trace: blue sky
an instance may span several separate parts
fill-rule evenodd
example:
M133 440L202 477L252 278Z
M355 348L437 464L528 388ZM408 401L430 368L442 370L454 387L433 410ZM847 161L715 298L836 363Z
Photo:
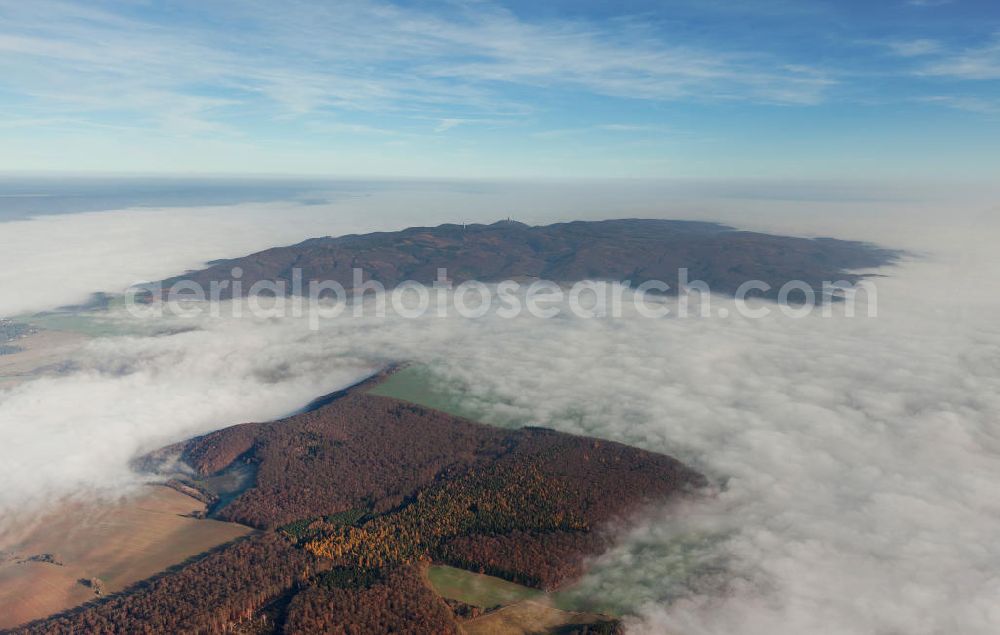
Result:
M121 172L202 174L243 173L453 177L577 177L985 180L1000 172L1000 5L993 0L685 0L598 2L322 2L254 0L77 2L0 0L0 171Z

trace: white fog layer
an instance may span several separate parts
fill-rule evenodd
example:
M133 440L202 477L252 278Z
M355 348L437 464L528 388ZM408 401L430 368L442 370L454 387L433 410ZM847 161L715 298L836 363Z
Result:
M140 482L127 463L142 452L226 425L281 416L394 360L424 362L498 419L616 440L677 457L707 474L716 486L715 494L682 509L656 511L595 564L581 586L629 613L635 632L698 634L994 633L1000 618L1000 497L1000 323L995 290L1000 261L990 247L1000 233L993 217L977 208L952 213L948 232L897 202L879 216L875 206L843 206L844 237L867 239L917 254L878 278L878 316L789 318L775 311L765 319L729 318L646 319L628 311L621 319L458 318L338 318L311 332L303 319L163 319L164 328L198 327L175 335L94 338L67 371L0 390L0 517L13 520L74 494L123 492ZM4 251L2 315L54 306L93 291L176 273L208 259L363 227L362 202L350 202L351 211L331 220L332 209L300 207L295 225L280 220L237 234L239 212L268 217L273 208L236 206L219 211L165 210L109 218L96 213L0 224L0 244L18 247L16 258ZM756 204L753 227L825 235L838 224L827 215L793 214L792 204ZM729 219L738 205L732 202L709 209L660 209L657 216ZM16 260L42 263L35 288L10 270ZM414 225L412 209L385 225ZM101 267L102 262L124 263L128 275ZM444 206L431 213L435 221L453 219ZM486 216L507 206L507 200L486 205ZM712 298L713 306L734 309L731 300ZM39 255L43 236L57 247ZM179 218L184 231L162 233Z

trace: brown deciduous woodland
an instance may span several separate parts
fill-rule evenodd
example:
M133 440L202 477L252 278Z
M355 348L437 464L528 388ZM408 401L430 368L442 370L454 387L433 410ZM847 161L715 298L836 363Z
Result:
M317 410L274 422L234 426L161 451L145 463L176 453L203 478L243 464L256 467L256 483L215 513L216 517L257 527L261 533L220 548L115 595L22 628L23 633L277 632L292 633L457 633L458 619L448 604L427 585L423 569L433 561L482 572L541 589L552 589L580 577L584 559L607 548L611 537L609 527L651 502L687 495L705 484L705 478L672 458L614 443L536 428L499 429L389 398L367 394L363 384ZM613 632L614 624L580 626L579 632ZM200 479L188 477L183 486L200 488Z

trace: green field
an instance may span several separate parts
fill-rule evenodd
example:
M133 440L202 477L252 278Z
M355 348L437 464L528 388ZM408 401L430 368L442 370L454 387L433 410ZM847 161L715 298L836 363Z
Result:
M123 306L122 300L111 299L106 307L87 309L46 312L16 316L17 321L39 329L55 331L61 331L78 333L88 337L101 337L127 335L149 336L159 334L164 328L160 321L131 318L120 310Z
M544 598L551 601L551 605L563 611L576 612L597 611L606 615L615 615L621 607L596 601L589 594L571 586L564 590L549 593L507 581L497 577L477 573L445 565L432 565L428 571L428 576L435 591L443 597L486 609L513 604L525 600L540 600Z
M449 382L427 366L414 364L401 369L388 377L369 391L373 395L389 397L416 404L465 418L501 427L519 427L525 422L514 421L499 414L493 406L500 402L477 395L473 396L465 385L459 383Z
M491 608L500 605L506 605L528 599L534 599L544 596L543 592L494 577L444 565L433 565L427 573L433 587L441 596L483 608Z
M130 299L124 295L97 294L88 302L80 306L14 316L11 320L33 327L46 330L78 333L88 337L101 337L121 335L149 335L157 333L154 329L163 328L150 321L131 319L124 313Z
M46 313L20 318L25 322L37 328L55 331L66 331L78 333L91 337L97 337L110 336L122 334L123 326L119 321L112 321L95 312L85 313Z

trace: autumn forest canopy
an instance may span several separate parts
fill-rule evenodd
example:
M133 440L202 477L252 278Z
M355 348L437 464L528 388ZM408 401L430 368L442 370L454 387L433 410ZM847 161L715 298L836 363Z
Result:
M21 628L22 633L135 632L214 632L234 629L249 632L458 632L461 603L447 602L427 584L426 565L446 564L544 590L553 590L581 576L586 558L600 553L611 545L613 521L626 521L646 504L693 495L706 484L704 477L670 457L606 441L570 435L541 428L499 429L388 397L371 395L366 390L385 376L380 374L312 411L278 421L236 425L154 453L139 463L145 469L161 469L177 456L192 469L169 484L209 501L213 517L253 526L260 532L205 554L118 594ZM253 484L233 497L219 493L227 474L253 471ZM593 628L614 629L610 622Z

